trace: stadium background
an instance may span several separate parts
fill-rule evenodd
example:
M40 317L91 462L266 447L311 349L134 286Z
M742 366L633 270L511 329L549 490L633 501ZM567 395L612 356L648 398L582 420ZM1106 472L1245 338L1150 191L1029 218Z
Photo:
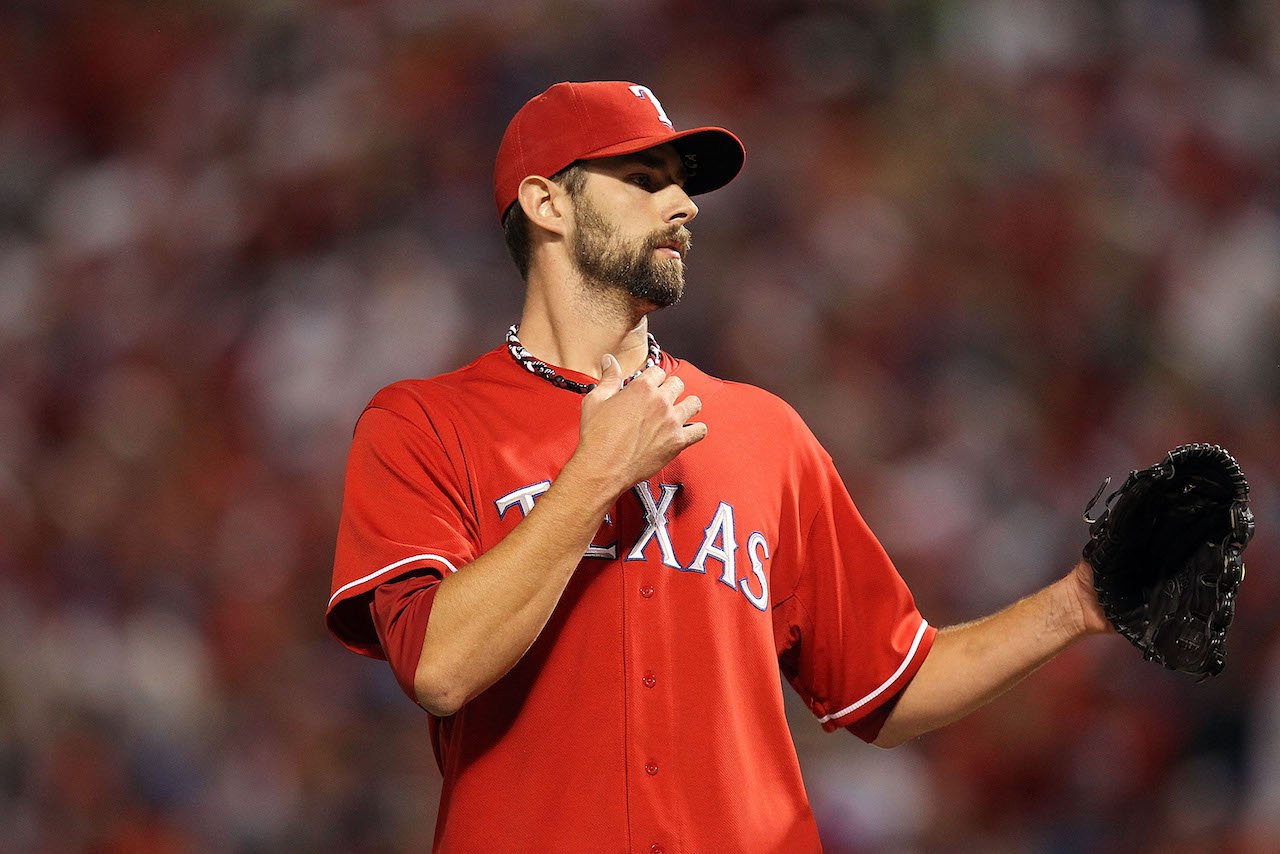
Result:
M649 84L679 126L720 123L741 134L749 156L740 180L700 202L686 302L653 321L662 345L720 375L757 383L790 399L822 438L933 623L974 618L1036 588L1069 567L1085 534L1079 511L1103 477L1149 463L1181 441L1218 441L1235 452L1252 482L1259 525L1224 676L1203 686L1145 664L1116 638L1082 644L974 718L890 753L821 730L801 708L792 721L812 799L831 850L1269 850L1280 836L1280 635L1275 618L1280 454L1280 4L1268 2L981 0L977 2L694 2L591 0L497 4L463 0L316 1L8 0L0 10L0 820L0 850L422 851L431 839L438 782L422 714L399 693L385 667L343 652L322 627L346 443L360 406L386 381L448 369L495 345L518 314L521 290L491 211L490 167L506 119L529 97L558 79L621 78Z

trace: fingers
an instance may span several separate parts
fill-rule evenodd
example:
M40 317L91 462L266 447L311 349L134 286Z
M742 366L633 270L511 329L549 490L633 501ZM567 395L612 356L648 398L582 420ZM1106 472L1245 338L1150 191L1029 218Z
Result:
M611 354L606 354L602 357L601 366L601 379L590 395L602 400L606 400L614 396L622 387L622 374L620 365L615 357Z
M656 365L644 369L636 379L636 381L642 381L648 383L654 387L661 387L667 379L667 373L660 367Z
M674 404L684 392L686 386L683 380L677 376L670 376L661 368L655 365L647 368L642 371L636 381L642 381L656 388L669 404Z
M664 396L668 403L674 404L684 391L686 385L681 378L676 376L670 376L665 379L659 388L659 392Z
M686 386L681 378L674 376L667 377L661 369L654 367L646 370L642 375L651 382L658 383L657 391L661 397L670 407L670 411L680 428L681 447L686 447L699 441L707 436L707 427L705 423L691 423L693 418L701 411L703 405L700 397L692 394L680 400Z
M681 424L686 424L691 421L693 417L701 411L702 407L702 400L696 395L689 395L674 406L675 413L679 419Z
M691 421L704 409L701 398L694 394L687 395L684 381L655 366L646 369L624 388L622 371L615 357L606 354L601 360L601 377L595 388L583 398L579 448L574 454L590 461L593 467L611 472L620 482L635 483L651 477L689 447L703 440L709 434L706 423Z
M691 424L692 419L702 410L702 401L696 394L680 399L687 386L680 377L670 376L660 367L652 366L645 369L629 385L647 387L657 392L657 396L668 408L668 417L672 417L679 426L683 447L705 438L707 429L705 424ZM594 400L608 400L623 389L623 379L620 366L615 357L607 353L602 359L601 368L602 377L596 387L587 397Z
M606 354L602 360L602 376L593 394L602 399L608 399L618 392L625 385L620 365L612 354ZM665 395L668 403L673 403L684 386L683 382L675 378L679 385L674 389L668 389L669 380L665 371L656 365L643 369L628 385L647 385L658 390Z
M695 422L686 424L682 428L682 437L686 443L682 446L686 448L700 441L706 437L708 432L708 428L706 424L702 422Z
M699 442L707 436L708 428L704 422L693 422L692 419L702 410L702 400L696 395L690 395L674 405L673 409L681 425L680 432L682 449Z
M602 357L601 370L602 368L601 385L612 385L620 388L622 383L622 374L621 367L615 356L607 353Z

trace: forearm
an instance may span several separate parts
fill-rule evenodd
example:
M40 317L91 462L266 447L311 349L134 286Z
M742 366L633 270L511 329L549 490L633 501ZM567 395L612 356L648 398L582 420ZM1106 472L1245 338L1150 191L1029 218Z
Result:
M524 520L492 549L441 582L432 606L414 684L419 702L435 715L448 715L507 673L516 664L540 634L618 491L572 460Z
M604 356L600 383L583 398L579 446L557 478L528 514L501 542L442 582L436 592L413 684L420 703L435 715L449 715L507 673L518 662L541 633L609 507L622 491L656 473L682 450L706 436L706 424L692 421L702 404L694 394L680 399L685 383L655 366L647 368L624 389L620 366L612 355Z
M1082 584L1082 567L1072 574L987 618L941 630L919 671L904 690L875 743L888 748L959 719L999 696L1081 637L1107 630Z

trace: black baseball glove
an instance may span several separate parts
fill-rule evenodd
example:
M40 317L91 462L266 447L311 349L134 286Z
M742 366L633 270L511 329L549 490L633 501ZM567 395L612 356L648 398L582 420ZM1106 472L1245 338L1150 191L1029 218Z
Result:
M1221 446L1189 443L1172 450L1163 462L1130 474L1126 482L1106 499L1102 513L1094 519L1088 516L1110 482L1108 477L1085 509L1084 520L1090 524L1090 538L1083 548L1083 558L1093 567L1094 585L1101 607L1111 624L1143 652L1144 658L1175 670L1206 678L1219 674L1224 668L1226 631L1234 616L1235 596L1245 573L1241 554L1255 531L1246 478L1234 458Z

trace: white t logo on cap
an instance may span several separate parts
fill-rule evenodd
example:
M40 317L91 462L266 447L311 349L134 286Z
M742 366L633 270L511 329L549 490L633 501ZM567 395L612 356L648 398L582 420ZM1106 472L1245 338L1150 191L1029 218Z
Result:
M655 108L657 112L659 120L668 127L674 130L673 124L666 114L660 102L648 87L640 85L632 85L628 87L632 93L638 98L649 100Z

